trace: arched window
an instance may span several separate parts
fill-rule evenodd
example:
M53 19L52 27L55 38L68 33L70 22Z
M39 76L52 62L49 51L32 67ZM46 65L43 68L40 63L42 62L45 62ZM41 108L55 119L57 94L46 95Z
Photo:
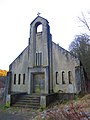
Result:
M37 32L42 32L42 24L41 24L37 26Z
M70 70L68 73L68 76L69 84L72 84L72 75Z
M37 22L35 26L36 32L36 33L41 32L42 32L42 23L41 22Z
M66 72L62 71L62 84L65 84L65 73Z

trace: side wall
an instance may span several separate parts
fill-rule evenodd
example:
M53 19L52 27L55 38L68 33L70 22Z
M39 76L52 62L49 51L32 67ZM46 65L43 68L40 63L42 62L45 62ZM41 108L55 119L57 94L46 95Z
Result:
M75 67L80 65L79 60L75 58L72 56L71 55L69 52L62 48L58 45L54 43L52 43L52 47L53 59L53 88L54 92L70 93L75 93L77 91L76 88L75 72Z
M10 76L12 77L11 80L11 92L27 92L28 90L28 46L14 61L10 66L10 71L12 75ZM23 84L23 80L24 78L24 82ZM17 81L16 82L16 83L13 82ZM16 74L16 78L15 76Z

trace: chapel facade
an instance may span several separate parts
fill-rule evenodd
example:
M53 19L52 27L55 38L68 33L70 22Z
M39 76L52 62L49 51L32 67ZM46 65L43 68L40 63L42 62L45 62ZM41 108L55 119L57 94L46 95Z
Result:
M58 91L62 93L78 93L82 91L82 89L85 91L85 86L82 88L82 81L80 80L85 80L83 69L79 60L73 56L72 56L70 52L69 52L52 41L52 36L50 32L50 28L49 23L46 19L39 16L38 16L31 22L30 27L30 35L28 45L16 59L10 64L9 69L9 83L8 94L15 93L24 93L26 92L28 94L41 94L39 95L46 94L57 93ZM38 33L38 28L40 25L42 30L39 32Z

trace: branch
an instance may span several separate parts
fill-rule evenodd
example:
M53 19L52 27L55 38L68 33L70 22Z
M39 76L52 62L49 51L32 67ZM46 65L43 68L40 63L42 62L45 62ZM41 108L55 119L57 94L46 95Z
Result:
M86 19L82 11L82 18L83 16L82 20L80 17L78 17L79 19L88 29L90 32L90 28Z

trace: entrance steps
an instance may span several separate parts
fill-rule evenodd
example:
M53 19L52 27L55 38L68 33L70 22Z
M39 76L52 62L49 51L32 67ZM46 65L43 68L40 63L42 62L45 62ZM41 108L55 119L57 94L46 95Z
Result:
M12 106L19 107L24 107L28 108L39 109L40 107L40 96L38 95L31 95L25 94L27 95L20 95L20 97L18 97L18 99L14 102L16 103L12 104Z

